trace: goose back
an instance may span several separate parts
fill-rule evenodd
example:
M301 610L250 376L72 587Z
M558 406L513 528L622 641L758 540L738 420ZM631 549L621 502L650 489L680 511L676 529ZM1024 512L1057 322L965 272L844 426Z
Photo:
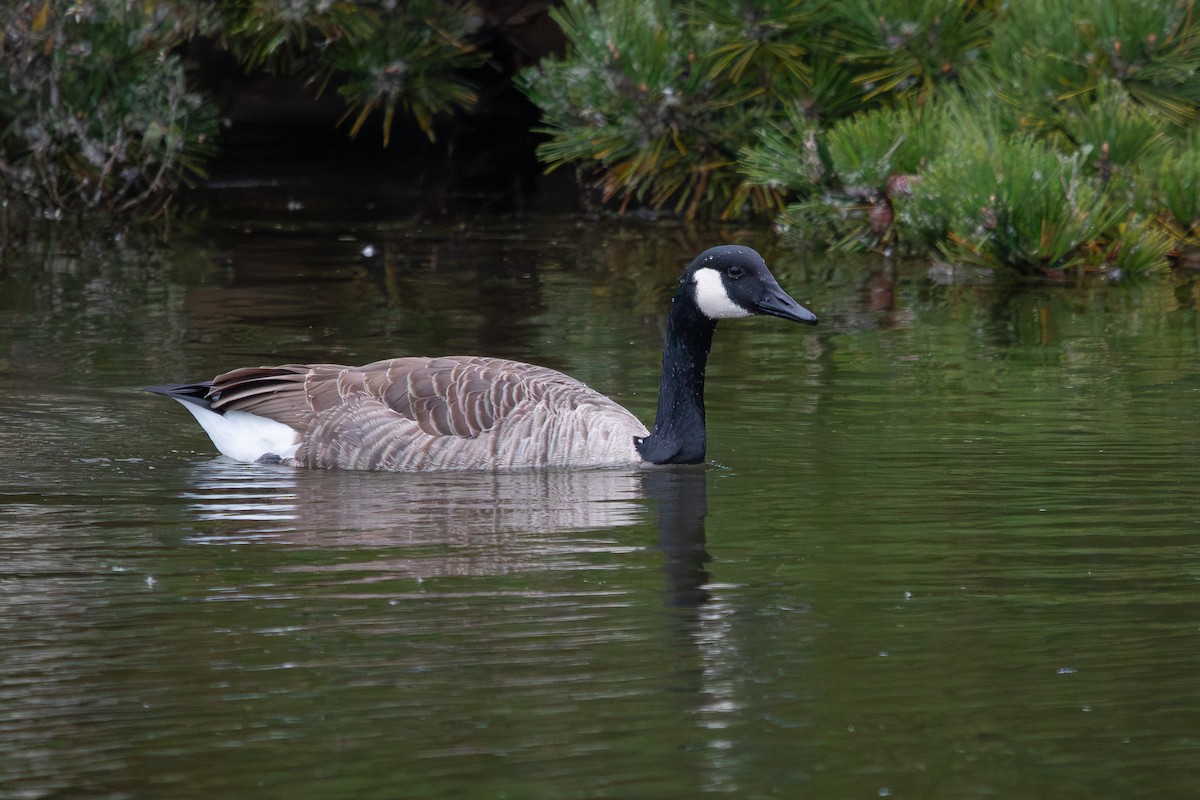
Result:
M294 455L281 461L295 466L405 471L631 464L642 462L633 440L647 435L647 428L625 408L557 370L503 359L453 356L437 358L394 358L356 367L331 364L241 368L217 376L208 394L212 410L222 413L235 410L273 419L296 430L299 446Z

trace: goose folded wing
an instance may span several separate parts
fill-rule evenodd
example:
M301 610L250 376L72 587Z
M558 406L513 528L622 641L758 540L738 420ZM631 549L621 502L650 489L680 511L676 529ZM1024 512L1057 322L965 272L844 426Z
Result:
M537 381L548 377L572 380L552 370L502 360L479 358L409 358L388 359L359 367L325 364L243 368L216 377L209 395L215 411L235 409L272 418L303 431L319 420L328 420L331 414L340 417L339 435L351 436L345 415L336 412L353 406L357 417L374 404L413 423L426 435L471 438L495 428L503 419L539 395Z
M493 429L528 401L533 393L530 383L520 374L503 368L487 359L465 358L438 358L418 364L393 362L386 369L371 371L367 381L370 391L395 412L415 422L423 432L432 436L451 436L471 438Z
M327 364L291 365L240 368L218 375L213 381L208 394L213 410L223 413L230 410L242 411L273 419L302 431L314 413L332 408L342 402L339 375L354 368L339 365Z

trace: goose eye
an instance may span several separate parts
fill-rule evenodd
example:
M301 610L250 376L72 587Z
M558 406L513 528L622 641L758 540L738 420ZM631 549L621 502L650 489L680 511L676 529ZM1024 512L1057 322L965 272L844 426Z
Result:
M743 268L737 265L732 265L727 268L727 275L732 279L739 279L743 274Z

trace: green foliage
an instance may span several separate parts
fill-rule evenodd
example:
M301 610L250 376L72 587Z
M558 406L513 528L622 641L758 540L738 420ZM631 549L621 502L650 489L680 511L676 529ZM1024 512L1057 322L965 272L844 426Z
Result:
M1162 271L1167 267L1167 258L1176 248L1176 239L1152 220L1135 215L1130 216L1106 233L1106 249L1101 255L1100 263L1111 266L1121 275L1139 276Z
M1146 107L1129 102L1118 90L1100 94L1092 104L1067 103L1059 128L1069 138L1065 148L1073 147L1085 152L1084 159L1095 170L1110 170L1114 167L1132 167L1148 157L1160 157L1155 151L1162 148L1166 132L1163 120Z
M941 108L927 110L917 106L907 106L897 109L883 109L871 111L839 121L828 130L826 140L831 166L844 185L882 187L892 175L917 173L924 160L936 153L943 143L946 118Z
M1095 183L1085 176L1080 155L1065 157L1047 145L1026 136L1004 140L992 151L980 154L978 141L963 148L951 148L927 169L923 181L913 188L913 206L941 222L947 234L946 252L955 258L988 266L1006 266L1025 272L1073 267L1086 262L1086 245L1097 240L1122 219L1126 209L1114 205Z
M199 96L187 89L182 62L171 49L205 21L190 3L151 5L130 0L96 3L29 0L16 3L0 41L0 171L0 190L5 198L21 198L37 212L49 215L98 209L122 212L161 200L179 181L203 174L203 161L211 150L216 121Z
M380 18L374 3L326 2L311 0L283 3L278 0L244 0L240 2L220 2L216 4L221 17L220 29L227 47L248 70L264 68L273 73L291 73L311 57L314 48L327 46L336 42L346 42L353 45L366 41L379 28Z
M778 208L777 194L768 186L743 185L734 167L739 150L750 141L756 124L767 119L782 97L793 96L807 79L800 46L779 44L808 18L796 2L709 3L707 8L720 10L712 26L694 25L671 3L615 0L593 6L584 0L568 0L555 16L573 46L570 60L549 59L522 76L522 88L543 109L543 130L550 138L538 151L551 168L573 163L593 165L593 180L605 201L619 199L623 208L633 201L694 217L702 208L731 217L748 205L759 211Z
M441 116L473 105L476 97L473 87L461 77L463 70L484 64L487 55L472 42L476 18L464 5L442 0L409 0L403 3L385 0L356 2L321 0L251 0L245 3L226 0L215 3L224 42L248 69L264 68L274 73L304 74L320 92L338 80L337 93L348 102L347 118L354 117L349 132L356 136L373 112L382 111L382 138L386 147L398 107L411 114L429 138L435 138L434 122Z
M411 0L403 14L392 13L385 16L379 28L360 44L335 46L328 61L331 67L350 76L337 92L358 112L351 131L356 134L373 110L383 109L383 139L386 146L397 105L412 115L426 134L433 140L435 120L456 110L471 107L477 98L473 87L461 77L462 70L483 64L486 56L470 42L470 17L465 9L436 0Z
M765 126L757 130L754 143L743 148L739 156L739 167L749 183L763 186L776 191L787 190L791 193L807 196L818 190L830 174L827 155L823 156L818 143L819 126L807 117L797 104L790 104L786 110L786 116L777 120L769 120Z
M1178 124L1194 120L1200 107L1200 87L1195 74L1200 64L1200 29L1194 16L1194 3L1187 0L1009 0L992 34L990 78L1014 104L1026 110L1030 124L1055 116L1059 103L1069 98L1089 97L1111 82L1119 86L1130 99Z
M541 157L550 169L569 166L621 211L638 204L692 218L772 215L793 236L849 247L941 251L957 259L1029 273L1075 268L1152 269L1170 248L1200 242L1200 25L1195 0L697 0L567 0L552 12L568 38L568 52L523 72L518 82L543 112ZM42 212L155 208L177 184L201 174L216 133L215 117L188 85L179 53L190 38L203 34L232 52L247 69L305 76L316 92L333 90L346 101L350 136L379 114L385 146L397 113L408 113L432 139L439 119L476 102L465 73L487 59L475 40L478 15L460 0L163 0L9 0L11 11L0 38L0 190Z
M776 221L794 237L842 245L918 251L934 248L975 263L1029 273L1075 268L1151 269L1171 246L1197 233L1195 120L1200 114L1200 27L1195 0L851 0L837 3L768 3L702 0L681 4L570 0L562 19L571 46L567 57L526 74L526 90L543 111L549 140L540 155L552 167L571 164L592 174L605 199L672 207L688 215L774 211L786 202ZM631 52L652 69L635 70L621 59Z
M961 72L979 59L987 41L987 31L994 22L992 3L972 0L845 0L831 5L835 12L834 35L847 43L841 59L862 70L854 80L863 87L867 98L893 93L914 93L924 99L941 83L956 81Z
M486 56L471 40L479 19L464 6L442 0L364 0L211 0L204 2L125 0L9 0L8 18L0 34L0 188L4 198L22 197L36 212L51 215L97 209L121 212L162 202L179 183L201 175L217 134L216 115L190 87L179 52L189 39L203 34L230 50L247 69L307 76L318 93L333 83L346 102L351 135L356 135L374 111L382 111L382 138L386 146L397 109L410 113L431 139L437 118L475 103L475 94L462 71L483 64Z
M811 81L810 69L804 58L807 50L795 32L805 30L813 18L812 11L796 0L778 2L711 0L697 0L695 17L706 21L705 38L711 41L712 49L708 55L708 79L725 79L735 86L745 83L760 88L774 85L775 95L785 94L777 87L780 81L809 85Z
M597 181L605 201L617 196L645 198L653 205L663 205L686 176L696 176L691 192L684 195L685 203L698 187L702 157L685 137L703 99L704 76L693 67L695 41L666 2L634 2L602 4L595 8L583 1L567 2L555 18L575 46L574 64L550 59L538 70L526 74L524 88L543 110L543 130L553 137L538 149L542 157L552 168L575 161L597 163ZM603 100L603 109L594 101Z
M1173 146L1159 162L1151 178L1155 196L1160 199L1159 212L1168 229L1179 239L1193 245L1200 241L1200 138L1200 133L1194 132L1191 136Z
M743 151L740 166L748 182L778 181L777 186L802 199L786 207L781 220L790 238L847 246L857 242L893 244L895 203L909 194L929 159L941 154L951 141L960 142L967 136L980 141L985 139L977 114L968 113L959 101L872 110L841 120L824 130L792 113L789 124L777 124L758 130L758 141ZM910 225L907 244L932 244L926 237L914 234ZM820 219L823 207L829 219ZM802 147L805 155L797 159Z

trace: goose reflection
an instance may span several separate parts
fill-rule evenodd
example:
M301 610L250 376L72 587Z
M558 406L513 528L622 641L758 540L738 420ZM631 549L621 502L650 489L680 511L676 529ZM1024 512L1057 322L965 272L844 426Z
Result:
M705 519L707 515L707 471L702 468L677 468L643 473L641 479L644 493L654 501L660 546L665 558L662 569L667 581L669 602L681 606L697 606L709 601L709 594L704 588L710 577L705 565L711 560L706 548Z
M385 548L399 551L371 559L372 569L424 578L451 575L497 575L533 569L597 568L586 556L639 550L611 532L643 523L652 509L657 525L669 604L695 606L708 600L704 519L707 513L707 469L702 466L665 467L651 470L609 469L481 473L384 473L296 470L292 468L242 464L221 458L193 465L184 496L193 518L204 523L190 539L201 544L276 542L312 548ZM306 569L360 569L365 565L340 562Z
M384 594L399 602L436 600L448 620L474 619L476 636L470 648L440 651L421 670L455 672L467 664L495 660L497 673L519 683L529 676L507 660L543 665L555 681L592 686L604 660L581 647L629 647L637 639L666 643L672 692L690 734L688 745L704 753L698 779L711 791L736 792L737 731L747 712L740 697L745 661L737 629L737 592L712 591L706 542L707 482L713 470L702 465L638 470L543 471L523 473L389 473L309 471L237 463L221 459L194 466L187 495L200 543L265 541L325 551L272 567L275 571L316 573L318 594L375 600ZM624 605L622 582L589 581L578 598L567 588L524 577L556 570L590 571L628 568L634 552L657 548L666 614L643 616L644 604L635 612L605 616L601 609ZM518 581L485 581L477 595L454 582L428 596L397 585L396 578L491 577L519 574ZM505 596L497 608L521 608L526 620L497 622L488 599L497 590ZM659 666L635 658L619 679L634 682ZM524 645L525 627L514 637L511 623L540 631L535 641ZM490 734L479 733L474 745L488 752ZM389 613L378 626L385 631L398 623ZM606 620L597 630L588 630L582 619ZM542 712L552 715L561 708L552 702ZM578 712L577 700L571 700L569 714ZM662 623L645 629L647 619ZM658 541L645 530L656 528Z

